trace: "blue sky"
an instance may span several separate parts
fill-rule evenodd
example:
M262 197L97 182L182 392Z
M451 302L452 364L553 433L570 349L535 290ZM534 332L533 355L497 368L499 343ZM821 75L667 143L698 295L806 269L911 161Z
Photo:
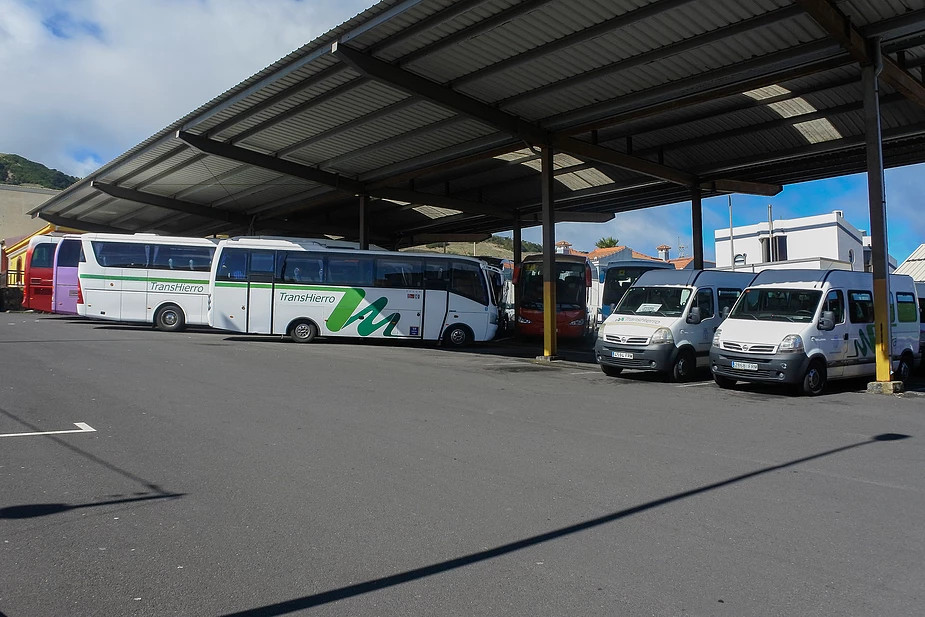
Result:
M0 0L0 152L15 153L76 176L85 176L199 106L368 7L373 0ZM767 204L772 203L775 218L791 218L842 210L854 226L869 230L865 174L790 186L773 198L734 195L734 225L745 225L767 220ZM691 255L690 203L622 214L606 224L557 224L556 238L570 241L577 249L590 250L598 238L612 236L640 251L654 255L658 244L670 244L676 257L681 243ZM925 166L920 165L886 171L890 253L901 262L925 239L925 217L919 212L921 197L925 192ZM704 200L704 250L708 260L714 255L713 230L728 227L727 199L723 197ZM539 242L540 228L524 230L524 239Z

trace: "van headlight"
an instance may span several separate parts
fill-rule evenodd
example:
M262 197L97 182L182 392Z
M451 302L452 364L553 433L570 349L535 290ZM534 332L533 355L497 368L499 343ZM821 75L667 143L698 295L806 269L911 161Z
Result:
M804 344L800 335L795 334L791 334L784 337L778 347L778 351L782 353L787 353L804 352Z
M720 341L722 329L717 329L715 332L712 342L712 346L719 347L720 345Z
M652 336L650 342L653 344L673 344L674 342L672 333L670 329L663 327L656 330Z

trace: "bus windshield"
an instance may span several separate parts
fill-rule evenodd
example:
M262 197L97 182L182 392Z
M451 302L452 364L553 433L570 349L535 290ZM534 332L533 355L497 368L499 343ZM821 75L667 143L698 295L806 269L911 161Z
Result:
M631 287L625 294L614 312L618 314L629 314L669 316L680 316L683 312L686 305L691 295L691 289L686 287Z
M556 262L557 273L556 280L556 310L579 310L585 308L586 300L585 271L586 264L571 262ZM528 309L542 310L543 300L543 263L523 263L520 282L522 291L521 307Z
M653 268L646 266L629 266L625 267L614 267L607 269L605 276L602 294L601 305L607 306L618 303L627 289L645 272Z
M753 288L745 291L730 313L729 318L775 321L800 322L812 322L822 295L820 290L787 289L775 288Z

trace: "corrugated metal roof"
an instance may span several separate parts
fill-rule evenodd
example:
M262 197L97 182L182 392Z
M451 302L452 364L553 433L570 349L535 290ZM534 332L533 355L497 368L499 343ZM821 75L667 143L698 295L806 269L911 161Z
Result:
M913 252L895 271L896 274L905 274L911 276L916 282L925 282L925 243L916 248Z
M855 59L804 9L811 4L788 0L387 0L313 41L177 121L37 209L48 220L74 226L84 223L126 231L313 233L338 227L339 235L357 236L357 192L409 202L409 207L378 200L370 217L372 237L379 245L407 241L409 232L496 231L510 228L515 210L526 216L540 209L538 166L494 157L539 145L546 133L597 144L615 154L636 157L629 163L608 154L603 163L571 150L557 158L556 197L559 208L574 212L613 212L687 200L691 189L676 180L693 173L703 182L728 179L780 184L863 170L865 141L860 69ZM905 65L917 81L925 61L925 0L849 0L835 4L864 33L882 37L886 56ZM888 166L925 161L925 109L885 84L882 88L884 152ZM636 171L647 161L670 166L668 180ZM432 218L424 214L445 211L459 213Z

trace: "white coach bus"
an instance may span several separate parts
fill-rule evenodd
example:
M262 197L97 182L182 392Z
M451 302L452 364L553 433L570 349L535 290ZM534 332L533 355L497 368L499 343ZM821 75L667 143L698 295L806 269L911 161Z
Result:
M81 254L79 259L77 313L82 316L118 321L151 323L163 331L180 331L187 325L208 325L209 272L217 240L199 238L158 236L154 234L123 234L89 233L81 235Z
M318 335L443 341L455 347L495 337L499 313L484 261L460 256L339 248L323 240L239 238L219 242L210 277L209 325L234 332L287 335L296 342L310 342Z

